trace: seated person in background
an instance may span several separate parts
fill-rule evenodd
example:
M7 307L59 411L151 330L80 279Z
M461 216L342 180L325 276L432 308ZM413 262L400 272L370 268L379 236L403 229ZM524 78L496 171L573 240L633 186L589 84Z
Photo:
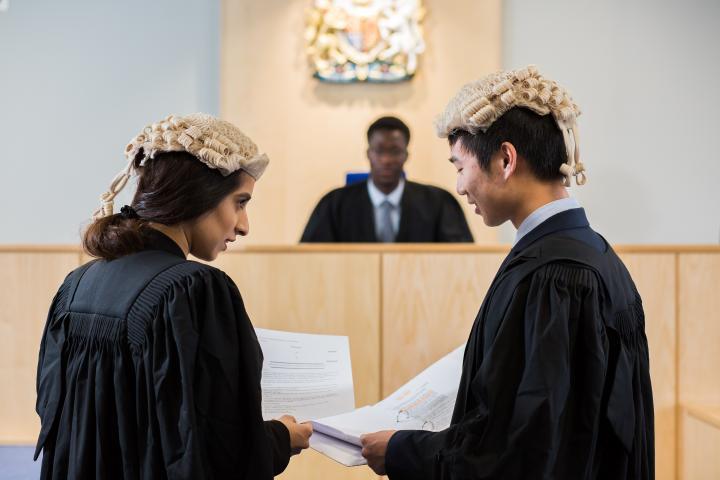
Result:
M407 147L410 139L410 129L396 117L382 117L374 122L367 131L368 146L367 155L370 162L370 175L367 181L360 182L336 189L325 195L315 207L300 242L471 242L473 238L460 205L450 193L440 188L408 181L403 178L403 167L408 157Z

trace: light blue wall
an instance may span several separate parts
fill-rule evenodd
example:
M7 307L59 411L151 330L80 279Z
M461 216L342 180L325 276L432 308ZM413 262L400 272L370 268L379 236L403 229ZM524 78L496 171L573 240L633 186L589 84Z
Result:
M717 140L720 130L720 27L720 3L716 0L506 0L504 4L504 67L513 69L533 62L547 75L558 80L568 88L583 111L579 121L581 155L589 172L589 184L572 190L587 210L592 224L614 243L718 243L720 232L720 151ZM509 240L514 236L514 229L505 227L502 239Z
M78 243L80 228L98 204L96 200L124 164L123 150L127 141L149 121L173 113L209 112L216 115L219 110L219 0L118 0L11 0L9 10L0 16L0 243Z
M123 147L146 121L172 113L219 112L219 0L89 1L11 0L9 11L0 14L0 243L74 243L110 180L123 165ZM720 58L716 50L720 42L720 3L715 0L592 0L504 0L503 53L505 67L513 68L532 63L570 89L584 113L580 118L581 153L589 171L589 184L572 190L588 210L592 224L614 243L717 243L720 232L720 161L716 138L720 129ZM511 241L514 231L506 225L501 232L501 240Z

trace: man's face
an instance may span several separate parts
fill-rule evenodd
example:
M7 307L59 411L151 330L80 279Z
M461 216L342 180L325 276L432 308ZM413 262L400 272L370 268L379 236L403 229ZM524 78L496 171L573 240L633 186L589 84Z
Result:
M457 181L456 186L458 194L467 197L468 203L474 205L476 214L481 215L485 224L492 227L500 225L509 219L509 210L506 204L503 179L496 153L491 160L489 172L482 169L475 155L465 150L462 145L463 138L459 138L451 148L451 161L457 169Z
M399 181L401 177L404 164L407 159L407 144L404 136L402 132L398 130L377 130L372 133L369 142L367 153L368 158L370 162L370 170L371 176L375 184L379 186L389 186L394 187Z

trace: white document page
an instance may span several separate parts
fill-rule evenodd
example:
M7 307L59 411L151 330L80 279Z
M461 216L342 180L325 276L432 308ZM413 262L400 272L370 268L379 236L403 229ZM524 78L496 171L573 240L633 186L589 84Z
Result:
M316 433L311 438L311 447L347 466L358 465L357 460L360 450L360 438L362 434L383 430L417 430L440 431L448 427L450 423L461 375L464 345L439 360L385 399L372 406L366 406L347 413L318 419L312 422ZM318 432L324 435L319 440L317 449L313 439Z
M367 462L361 453L361 448L355 445L341 441L317 431L314 431L311 437L311 447L315 450L340 463L346 466L356 466L365 465Z
M355 405L348 336L341 336L294 333L256 328L256 333L264 355L261 385L262 389L262 411L265 420L276 418L284 414L291 414L300 422L353 410Z

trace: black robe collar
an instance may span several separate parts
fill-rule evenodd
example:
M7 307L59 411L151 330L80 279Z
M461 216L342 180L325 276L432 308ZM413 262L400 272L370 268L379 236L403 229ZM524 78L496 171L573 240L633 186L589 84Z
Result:
M177 243L169 237L158 230L149 227L144 229L142 233L144 244L144 250L157 250L166 252L184 259L187 259L183 251Z
M495 279L516 259L537 256L528 251L531 246L543 238L561 231L564 236L568 236L592 246L603 253L608 250L608 244L602 237L591 229L584 208L574 208L553 215L529 232L514 245L498 270Z
M556 214L550 217L520 239L515 246L511 249L511 253L516 253L525 249L538 240L546 236L559 231L580 228L585 228L589 227L589 223L583 208L574 208Z

